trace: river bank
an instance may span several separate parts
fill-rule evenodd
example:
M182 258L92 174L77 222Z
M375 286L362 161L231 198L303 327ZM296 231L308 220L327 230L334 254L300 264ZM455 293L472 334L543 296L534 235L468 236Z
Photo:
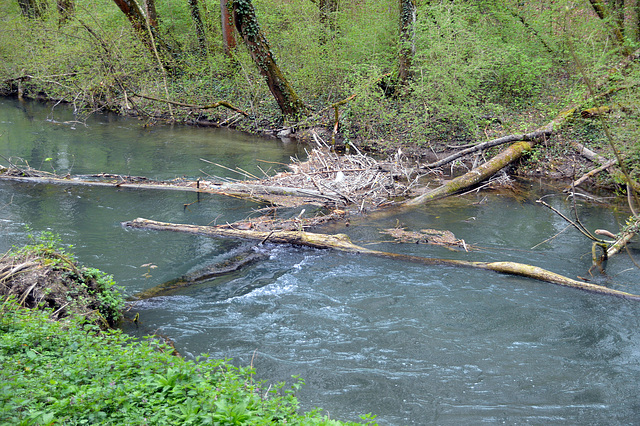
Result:
M235 367L223 360L217 360L204 355L193 361L176 356L175 348L152 336L139 341L113 328L121 319L124 300L111 278L97 269L81 267L51 234L47 233L34 240L34 244L5 253L0 260L0 378L3 384L0 390L0 421L9 424L48 424L52 422L104 424L263 424L284 423L326 425L356 424L331 420L317 410L300 414L296 391L305 383L301 378L287 390L284 383L267 385L255 380L253 367ZM375 424L373 416L363 416L367 424Z

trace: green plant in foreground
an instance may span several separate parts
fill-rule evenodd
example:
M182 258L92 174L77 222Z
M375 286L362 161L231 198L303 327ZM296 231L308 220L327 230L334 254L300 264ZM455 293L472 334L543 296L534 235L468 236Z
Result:
M326 425L356 424L332 420L316 411L298 415L298 402L294 393L302 384L301 379L287 390L282 383L265 391L263 383L253 381L254 370L250 368L235 367L224 361L204 357L195 362L172 356L173 348L152 339L137 341L119 331L101 332L97 326L88 324L77 318L68 318L63 321L51 321L48 312L21 308L12 300L6 298L0 306L0 423L32 425L47 424L179 425L271 425L275 424ZM368 424L374 424L373 416L362 417Z

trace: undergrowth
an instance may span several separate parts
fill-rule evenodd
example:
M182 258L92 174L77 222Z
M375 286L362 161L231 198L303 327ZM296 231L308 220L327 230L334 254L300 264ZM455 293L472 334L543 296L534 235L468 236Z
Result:
M283 383L266 388L264 384L253 379L254 369L235 367L224 361L211 359L204 355L195 362L171 355L174 349L154 339L137 341L117 330L103 331L77 317L70 317L62 321L52 321L49 311L23 309L12 298L4 300L0 308L0 423L27 425L53 424L174 425L262 425L284 424L305 425L331 425L354 424L332 420L316 411L298 415L298 401L294 393L303 383L301 378L288 389ZM362 416L366 424L374 424L372 416Z

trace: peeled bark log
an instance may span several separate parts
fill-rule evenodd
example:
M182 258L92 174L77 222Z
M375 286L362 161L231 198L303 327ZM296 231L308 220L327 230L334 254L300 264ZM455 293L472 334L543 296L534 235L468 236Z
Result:
M384 252L369 249L353 244L347 235L341 234L322 234L300 231L279 231L267 232L233 229L230 225L220 226L201 226L161 222L140 218L131 221L123 222L123 226L132 228L173 231L216 237L236 238L283 244L301 245L319 249L330 249L352 253L367 254L390 259L394 259L429 265L446 265L490 270L501 273L526 277L558 285L577 289L593 293L612 296L631 300L640 301L640 295L620 291L597 285L577 281L535 266L511 262L477 262L457 260L429 258Z

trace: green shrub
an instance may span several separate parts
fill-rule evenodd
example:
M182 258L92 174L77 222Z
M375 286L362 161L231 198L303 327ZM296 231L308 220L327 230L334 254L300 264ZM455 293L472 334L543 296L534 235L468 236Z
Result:
M0 305L0 423L30 425L51 424L176 425L260 425L283 424L314 425L339 425L344 423L331 420L315 411L297 415L298 405L294 392L303 384L300 379L288 390L283 383L266 389L264 384L253 380L253 369L235 367L226 362L202 356L196 363L174 356L172 348L153 339L137 341L118 331L101 332L96 326L88 325L76 317L52 322L48 312L21 308L9 298ZM372 417L365 416L369 424L373 424Z

